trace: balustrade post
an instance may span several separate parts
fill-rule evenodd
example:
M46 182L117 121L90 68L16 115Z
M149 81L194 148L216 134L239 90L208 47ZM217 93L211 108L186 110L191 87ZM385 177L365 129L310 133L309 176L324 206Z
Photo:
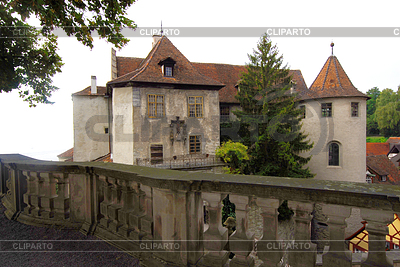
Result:
M348 249L345 243L345 230L347 225L345 220L350 216L351 212L351 207L342 206L338 205L322 204L322 213L328 216L328 224L330 236L329 241L329 251L322 256L322 266L325 267L337 266L350 267L352 266L351 253Z
M129 214L134 211L134 193L133 186L131 181L123 180L121 182L121 192L122 190L121 197L121 201L122 207L118 212L118 219L122 224L122 225L118 230L118 232L126 238L131 234L129 233L133 230L132 228L132 224L129 223Z
M37 217L41 215L41 213L43 210L41 202L42 197L44 196L42 187L43 181L42 177L41 179L41 174L34 172L30 173L33 178L33 180L32 184L35 189L34 190L35 193L31 194L30 198L33 209L31 212L32 215Z
M228 260L229 256L229 252L224 249L228 241L228 229L222 226L222 200L226 197L219 193L209 193L203 192L202 195L203 200L205 200L209 203L208 210L210 220L208 229L204 232L204 244L205 254L202 260L201 265L208 266L224 266Z
M132 240L136 240L138 241L142 239L145 234L142 230L142 219L145 215L144 212L145 196L146 196L145 192L141 189L140 184L136 183L134 185L133 201L134 209L133 213L129 213L129 222L131 226L132 224L133 230L130 235Z
M68 174L62 173L57 173L53 175L56 180L57 188L56 196L53 201L54 205L54 218L58 220L64 220L69 218L69 181Z
M27 178L27 191L23 196L24 203L28 205L24 208L24 213L28 215L32 214L32 212L35 208L35 207L32 201L32 196L36 195L37 193L36 188L37 190L36 183L37 175L35 172L31 172L25 171L23 173Z
M261 215L263 218L263 232L262 239L256 243L257 251L257 257L263 261L263 266L277 266L281 259L283 255L280 244L278 241L278 214L279 200L275 199L257 198L255 203L262 209Z
M386 255L386 235L389 235L388 225L394 221L394 213L391 211L387 211L367 209L361 208L361 217L367 221L366 228L368 235L368 255L367 260L361 263L361 267L372 266L392 266L388 259Z
M292 244L287 244L289 249L289 264L295 266L314 266L316 263L316 244L311 243L311 226L312 212L314 207L313 203L309 203L293 201L288 200L288 207L294 211L293 218L295 222L295 226L294 241Z
M254 233L250 233L248 230L248 219L247 217L249 209L249 198L250 197L232 194L230 196L230 201L235 204L236 222L236 230L229 238L229 248L235 255L230 264L231 267L243 266L247 266L251 267L254 266L254 258L249 254L252 252L254 245Z
M100 220L100 224L106 228L107 229L108 228L111 221L111 218L109 217L108 208L111 204L111 192L112 184L111 186L108 182L108 178L106 176L100 175L98 179L102 182L104 197L103 201L100 204L100 211L102 216L103 216Z
M118 220L118 211L122 208L120 203L121 197L121 187L119 183L120 182L117 178L108 177L108 179L111 184L111 203L108 207L108 215L111 220L110 224L109 225L109 229L115 233L118 231L119 227L123 226L122 225Z
M41 206L43 210L40 215L41 216L47 219L48 218L53 218L54 216L54 200L56 197L56 185L55 180L52 174L50 173L41 173L40 176L41 177L43 182L41 187L42 193L41 201Z

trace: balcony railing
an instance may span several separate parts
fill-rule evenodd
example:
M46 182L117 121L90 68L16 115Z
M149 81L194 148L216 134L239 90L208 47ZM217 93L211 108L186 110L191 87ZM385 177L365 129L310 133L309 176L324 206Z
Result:
M75 163L38 161L18 155L0 155L0 190L7 217L24 223L42 226L51 225L77 229L86 234L93 234L140 259L142 266L254 266L254 255L263 266L276 266L283 259L291 266L398 266L397 252L385 251L385 238L388 233L387 224L393 221L393 215L400 212L400 190L398 186L270 177L208 174L150 168L111 163ZM367 221L366 229L369 234L368 244L369 250L361 261L346 249L345 240L346 220L354 209L359 210L363 220ZM311 238L310 224L317 205L325 216L330 237L324 253L319 255ZM294 212L293 240L281 241L278 234L278 208L284 199L288 201L288 205ZM222 201L228 193L236 208L236 230L229 236L227 228L223 227L221 212L223 206ZM255 228L249 213L256 206L260 223ZM208 218L205 223L205 212Z

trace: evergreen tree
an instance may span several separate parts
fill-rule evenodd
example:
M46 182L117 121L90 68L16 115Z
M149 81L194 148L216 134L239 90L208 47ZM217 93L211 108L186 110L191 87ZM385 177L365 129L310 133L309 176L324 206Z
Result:
M251 174L271 176L292 177L304 178L313 176L308 168L302 168L312 157L302 157L298 153L311 149L313 145L305 140L307 136L301 132L300 117L302 111L296 107L295 96L290 90L292 85L288 67L283 65L283 58L279 53L276 45L272 45L268 35L263 35L259 41L257 47L249 57L250 61L247 65L247 72L243 74L239 83L239 88L237 97L243 110L235 113L240 121L241 125L240 133L244 144L249 147L249 154L250 158L245 169L245 174Z

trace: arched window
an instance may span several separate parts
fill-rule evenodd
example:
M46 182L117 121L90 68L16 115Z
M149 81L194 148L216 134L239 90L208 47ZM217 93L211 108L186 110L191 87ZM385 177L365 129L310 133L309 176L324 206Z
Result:
M329 144L329 166L339 166L339 144L334 142Z

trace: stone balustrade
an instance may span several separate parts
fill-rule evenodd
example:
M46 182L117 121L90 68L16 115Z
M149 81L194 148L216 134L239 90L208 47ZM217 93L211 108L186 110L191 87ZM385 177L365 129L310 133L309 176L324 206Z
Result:
M256 266L277 266L286 256L286 264L294 266L400 266L395 253L385 251L385 238L388 233L387 224L391 222L395 213L400 213L400 188L396 186L352 183L303 179L198 173L159 169L110 163L87 163L39 161L19 155L0 155L0 191L7 218L38 226L56 226L79 230L85 234L92 234L139 258L143 266ZM352 208L360 209L362 218L367 221L370 251L362 262L352 262L353 254L348 251L345 242L346 219L350 216ZM311 241L311 222L315 205L319 206L328 218L327 223L330 234L329 246L317 263L317 248ZM285 199L293 212L294 240L279 240L278 227L278 207ZM229 236L227 228L223 227L221 213L223 205L222 201L228 193L236 208L236 230ZM263 235L256 239L249 224L249 212L253 204L260 210L263 223L258 230ZM205 226L205 211L208 218Z

